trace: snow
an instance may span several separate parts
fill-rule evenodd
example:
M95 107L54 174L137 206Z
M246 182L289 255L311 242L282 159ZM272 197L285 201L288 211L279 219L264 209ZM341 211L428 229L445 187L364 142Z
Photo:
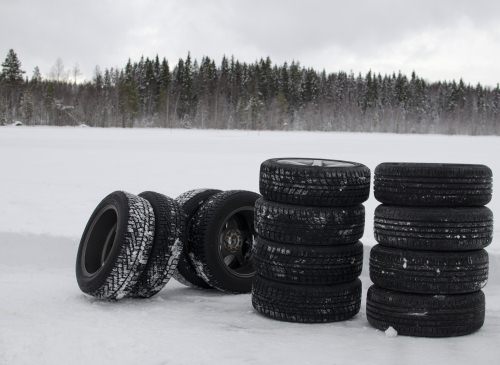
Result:
M205 187L258 190L259 163L270 157L305 157L332 158L362 162L373 170L378 163L385 161L406 161L484 163L491 167L496 177L500 172L500 137L430 136L339 133L210 131L138 129L133 130L86 128L0 128L0 218L0 364L114 363L201 364L224 363L327 364L409 364L432 363L447 364L491 363L500 357L500 250L496 241L490 247L490 280L486 288L487 310L485 326L478 332L469 336L447 339L430 339L399 336L391 338L368 325L365 312L366 291L370 284L367 263L369 248L374 244L372 218L377 202L371 197L366 206L365 260L362 277L364 294L361 312L351 321L329 324L305 325L273 321L257 314L252 309L249 295L230 295L187 288L171 280L161 293L151 299L139 300L126 299L116 303L102 302L85 296L79 291L74 274L74 264L79 237L90 214L100 200L110 192L118 189L138 193L147 189L174 196L193 188ZM495 213L499 205L500 184L494 184L494 200L489 206ZM495 235L499 235L499 215L496 215Z
M386 337L391 338L397 337L398 333L392 326L390 326L386 329L385 333Z

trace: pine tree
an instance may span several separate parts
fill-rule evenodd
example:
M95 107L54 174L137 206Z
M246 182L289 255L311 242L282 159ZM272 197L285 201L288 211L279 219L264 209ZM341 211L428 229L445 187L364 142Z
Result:
M181 62L179 62L179 71L180 73L179 78L181 90L180 91L178 110L178 115L181 120L188 118L187 123L192 122L189 120L193 113L193 109L192 108L194 99L193 90L193 67L190 54L188 53L186 60L183 64L183 67L181 67Z
M169 111L170 103L170 95L171 77L169 65L167 60L164 57L160 65L159 82L159 95L158 108L163 117L163 127L170 127L170 109Z
M17 55L13 49L10 49L2 65L2 72L0 75L0 79L4 81L9 84L18 84L23 82L23 74L25 73L21 68L21 63Z
M33 69L33 74L31 78L31 81L34 83L38 83L42 81L42 76L40 70L38 66L35 66L34 71Z

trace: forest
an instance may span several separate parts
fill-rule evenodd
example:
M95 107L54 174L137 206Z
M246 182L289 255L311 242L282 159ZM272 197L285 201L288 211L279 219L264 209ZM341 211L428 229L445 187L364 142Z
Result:
M30 73L23 70L21 60L11 48L2 63L0 78L0 124L4 125L19 121L25 125L84 125L92 127L143 127L221 129L336 131L486 135L500 135L500 86L492 87L467 84L460 80L430 82L416 74L406 75L400 72L382 75L378 73L327 72L305 67L298 62L275 64L268 57L249 63L224 56L218 64L211 58L192 59L190 54L173 64L158 56L152 58L142 57L138 60L130 60L121 68L96 68L92 80L80 81L78 65L67 71L59 58L50 71L43 76L38 66Z

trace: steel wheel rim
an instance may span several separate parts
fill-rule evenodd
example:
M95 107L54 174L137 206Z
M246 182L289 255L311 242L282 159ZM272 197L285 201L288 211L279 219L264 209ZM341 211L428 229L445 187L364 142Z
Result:
M255 276L255 271L252 260L252 249L255 232L253 221L254 209L253 205L245 207L241 207L227 214L219 230L217 238L218 250L218 256L225 269L232 275L241 278L249 278Z

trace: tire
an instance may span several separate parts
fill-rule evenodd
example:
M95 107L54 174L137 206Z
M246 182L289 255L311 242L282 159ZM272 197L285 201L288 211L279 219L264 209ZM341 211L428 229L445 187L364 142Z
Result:
M191 246L190 258L196 269L199 276L212 287L227 293L245 293L251 291L252 281L255 274L251 257L253 242L253 238L255 234L254 223L254 211L255 201L261 196L253 192L236 190L222 192L214 195L202 205L193 218L188 234L188 240ZM227 263L223 260L229 259Z
M166 284L172 276L177 266L178 260L183 248L183 243L185 216L180 207L173 199L158 193L147 191L138 195L146 200L151 204L155 217L155 231L153 245L146 266L137 283L129 295L129 296L134 297L148 298L158 293Z
M194 266L189 258L190 244L188 241L187 234L193 218L200 207L204 202L217 193L221 193L221 190L213 189L196 189L185 192L175 199L177 203L181 206L186 215L184 245L183 250L179 258L177 268L173 275L174 278L179 282L187 286L199 289L213 289L200 277L199 277Z
M330 285L354 281L361 274L363 259L363 245L359 242L351 245L333 246L313 246L289 245L272 242L257 237L254 247L254 263L256 271L260 276L272 280L286 283L306 285Z
M361 164L353 162L318 159L290 158L276 158L262 162L260 169L260 192L266 200L288 204L311 206L351 206L360 204L368 199L370 187L370 172L369 168Z
M101 201L92 214L84 230L78 251L76 263L76 274L78 285L83 292L96 298L114 300L121 299L131 292L146 266L153 242L155 227L155 218L153 209L150 203L142 198L125 192L117 191L110 194Z
M486 247L492 242L493 232L493 212L486 207L473 207L447 208L435 207L431 208L421 207L404 207L380 205L375 210L374 228L375 238L381 245L398 248L416 250L439 251L461 251L482 249Z
M268 201L261 198L256 202L255 225L257 234L265 239L277 242L300 245L338 245L355 243L364 235L365 211L363 204L351 207L309 207L285 204Z
M370 252L370 277L373 283L382 288L410 293L431 294L459 294L479 291L486 283L488 276L488 253L484 250L453 252L438 252L405 250L385 247L376 244Z
M353 317L359 312L361 301L361 282L358 278L352 282L330 286L293 285L268 280L257 275L255 279L252 294L252 304L256 311L272 319L283 321L305 323L318 323L342 321Z
M492 194L492 171L487 166L481 165L451 164L423 163L382 163L375 168L374 190L375 198L382 203L392 205L419 206L482 206L490 202Z
M366 310L368 322L377 329L384 331L391 325L400 335L427 337L447 337L471 334L481 328L484 322L485 314L485 297L482 291L469 294L453 295L430 295L408 294L387 290L373 285L368 289Z

